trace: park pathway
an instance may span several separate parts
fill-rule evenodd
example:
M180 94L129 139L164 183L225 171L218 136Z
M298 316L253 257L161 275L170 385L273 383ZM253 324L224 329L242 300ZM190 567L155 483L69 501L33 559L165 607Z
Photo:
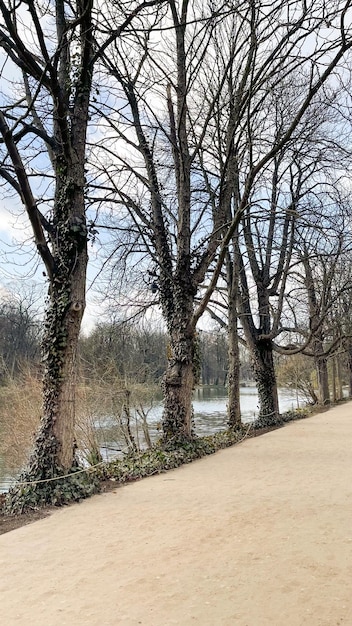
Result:
M352 626L352 403L348 403L243 443L170 472L133 483L55 512L49 517L0 536L0 622L2 626L171 626L177 624L181 626Z

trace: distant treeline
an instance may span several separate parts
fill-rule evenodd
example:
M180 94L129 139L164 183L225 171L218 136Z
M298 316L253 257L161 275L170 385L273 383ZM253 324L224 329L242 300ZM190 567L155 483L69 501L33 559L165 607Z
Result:
M81 338L80 345L80 351L82 367L86 377L93 376L100 371L108 371L110 365L122 378L133 379L141 383L158 382L165 372L169 347L168 338L165 332L128 324L111 324L107 323L99 325L86 337ZM228 361L228 348L226 332L221 331L201 331L198 335L198 340L200 363L200 374L199 383L206 385L226 385L227 381ZM244 351L241 367L241 380L252 380L252 371Z
M169 347L167 334L161 330L157 330L140 325L121 323L101 323L94 328L89 335L80 337L80 369L86 380L111 374L127 380L133 380L139 383L158 382L165 372ZM40 367L40 325L35 315L23 302L13 299L3 301L0 305L0 373L2 380L8 375L14 376L19 373L24 366ZM226 385L228 368L228 349L227 336L224 331L201 331L198 335L198 341L200 361L200 384L211 385ZM245 350L241 358L241 380L252 380L252 372Z

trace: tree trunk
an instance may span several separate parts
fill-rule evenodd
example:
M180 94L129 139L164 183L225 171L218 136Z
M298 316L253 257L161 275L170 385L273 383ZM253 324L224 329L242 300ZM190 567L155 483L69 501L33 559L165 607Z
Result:
M85 306L86 271L88 259L87 248L87 232L85 216L84 187L84 143L79 160L63 164L63 160L57 160L57 181L53 223L55 238L53 242L53 252L54 264L49 293L50 303L48 307L42 348L45 367L43 383L43 417L32 458L30 468L36 470L36 460L41 458L41 467L42 479L55 472L55 466L58 471L68 471L74 464L74 450L76 363L79 333ZM55 454L47 453L55 450Z
M74 464L75 392L77 365L77 354L78 340L85 302L84 296L85 286L85 268L81 266L72 278L70 291L61 290L52 296L52 301L47 313L46 330L43 345L45 368L43 383L44 398L43 407L43 418L36 444L35 456L39 457L43 455L43 468L46 446L53 447L56 451L56 456L49 457L51 466L47 467L45 473L52 474L55 470L55 464L59 469L69 470Z
M322 405L326 405L330 403L329 385L328 376L327 359L324 355L324 334L320 325L318 300L317 295L314 278L309 256L307 249L305 249L305 254L302 260L305 270L305 280L308 298L310 318L310 328L314 330L313 335L313 351L318 379L318 390L319 400Z
M330 402L330 398L329 385L328 374L327 359L324 357L319 357L316 359L316 363L318 378L319 398L321 405L328 405Z
M342 374L341 355L340 353L335 357L336 361L337 381L337 400L342 400L343 398L343 393Z
M78 467L75 455L75 404L76 364L79 332L85 307L86 268L88 259L87 250L87 236L82 179L83 163L81 168L68 168L70 174L58 184L53 223L53 230L55 237L53 244L53 267L49 291L49 300L45 322L45 329L42 345L42 356L44 365L43 388L43 412L40 426L28 466L21 476L21 481L32 483L28 497L22 496L21 487L14 487L9 496L9 509L13 512L18 512L33 504L61 503L87 495L90 489L88 477L81 474L78 479L72 479L69 487L67 482L64 490L60 488L60 482L47 480L69 474ZM73 181L75 171L81 174Z
M230 429L235 430L241 428L242 424L241 420L240 397L240 360L238 330L238 309L239 287L239 273L240 267L238 237L237 229L233 238L233 254L228 250L226 258L227 291L228 295L228 424Z
M347 360L348 374L349 394L349 398L352 398L352 341L349 337L347 340Z
M239 253L241 290L240 299L240 321L243 327L247 344L251 357L253 371L259 398L259 414L256 427L268 427L277 424L279 420L279 411L276 375L273 356L273 341L270 337L271 329L271 324L269 300L269 291L258 279L257 288L259 319L259 328L256 327L251 310L249 291L242 258ZM261 339L261 335L267 337Z
M256 345L252 352L254 377L257 385L259 400L259 415L257 423L257 427L268 427L277 424L279 420L279 414L278 395L276 377L274 365L272 344L271 340L256 341Z
M72 273L69 287L59 280L60 271L56 274L57 280L53 284L45 322L45 333L42 345L44 366L43 389L43 412L40 426L27 468L21 473L19 485L14 485L7 496L7 510L12 513L20 513L31 507L50 503L59 504L84 497L97 490L93 480L83 473L67 478L65 483L57 478L69 474L79 468L75 454L75 387L77 367L76 361L79 331L85 304L85 286L86 250L76 257L76 263ZM20 484L27 481L29 486L24 489Z
M315 362L317 371L318 381L318 390L319 400L322 405L327 405L330 403L329 380L328 373L327 358L324 356L315 356ZM314 341L313 348L315 354L320 355L324 354L324 345L322 336L316 336Z
M336 362L335 358L333 355L331 364L332 382L332 402L336 404L337 398L337 379Z
M167 368L162 385L164 393L163 432L163 441L168 443L177 444L192 438L193 434L192 425L193 414L192 399L192 393L194 388L195 380L196 345L194 333L182 334L177 333L178 336L171 337L170 353Z
M228 422L229 428L235 430L241 427L240 390L240 361L238 335L237 320L237 311L230 303L228 314L228 340L229 344L228 351L228 357L229 361L228 368Z

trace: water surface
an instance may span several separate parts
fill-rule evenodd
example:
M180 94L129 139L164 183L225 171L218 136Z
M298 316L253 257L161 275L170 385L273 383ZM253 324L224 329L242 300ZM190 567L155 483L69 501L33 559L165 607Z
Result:
M193 402L195 431L199 435L208 435L227 429L227 390L223 387L205 387L195 390ZM96 425L99 431L99 438L101 442L101 452L104 459L109 460L126 451L127 447L123 441L115 439L111 441L111 432L117 420L107 417L103 420L99 420ZM255 419L258 414L258 396L256 386L241 387L240 394L241 415L243 423L249 423ZM160 429L163 407L161 401L153 407L147 410L149 431L152 441L160 438ZM280 413L295 409L304 404L297 394L295 390L279 389L279 407ZM6 476L6 470L2 466L0 458L0 492L7 489L12 477ZM144 439L140 425L136 419L132 426L133 433L137 435L139 441L143 447Z

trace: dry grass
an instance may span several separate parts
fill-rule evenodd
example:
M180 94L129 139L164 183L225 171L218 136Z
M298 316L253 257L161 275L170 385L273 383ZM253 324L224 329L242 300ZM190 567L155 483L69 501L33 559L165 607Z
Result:
M141 447L149 447L150 441L145 407L152 406L155 390L138 384L127 386L117 378L113 381L109 380L92 381L88 384L80 384L77 390L77 429L76 433L78 449L85 451L86 459L91 463L99 460L99 451L108 445L112 445L112 450L135 450ZM107 449L107 458L109 455L109 449Z
M32 445L33 439L39 424L41 412L41 382L29 372L25 372L19 378L13 379L8 379L6 385L0 387L0 457L3 459L6 469L12 472L16 472L26 461Z
M77 387L76 406L76 443L81 456L90 464L94 464L101 460L101 450L107 440L115 449L126 450L134 450L139 448L140 440L148 445L148 431L143 407L151 403L152 391L139 385L135 385L128 388L119 379L113 380L102 380L85 383L81 382ZM26 463L39 425L41 413L41 380L27 370L19 377L7 380L6 384L0 387L0 458L6 470L11 474L17 473ZM135 408L139 411L138 425L132 414Z

